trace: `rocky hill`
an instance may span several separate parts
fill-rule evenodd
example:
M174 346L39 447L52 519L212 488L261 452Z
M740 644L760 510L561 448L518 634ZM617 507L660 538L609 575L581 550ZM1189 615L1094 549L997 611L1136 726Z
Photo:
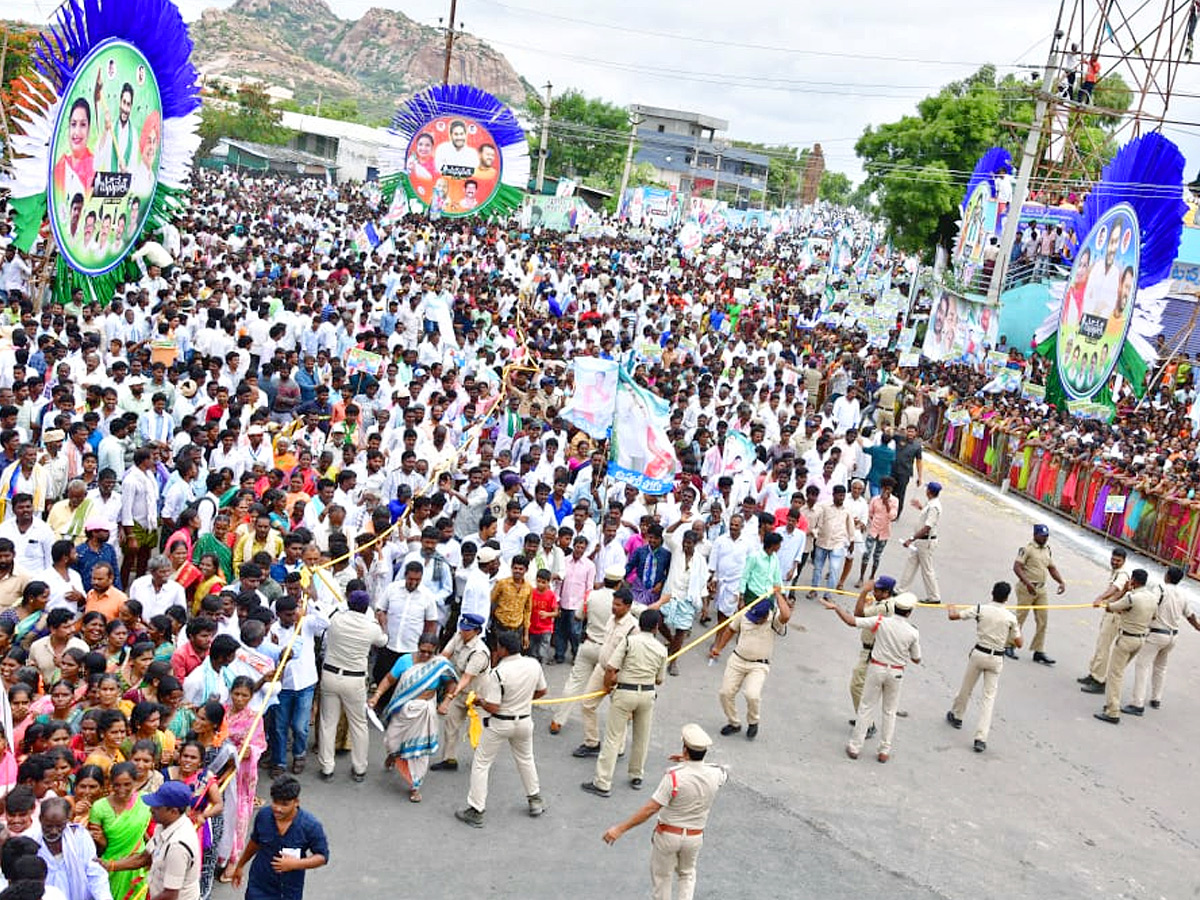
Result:
M197 67L207 76L253 77L294 90L298 102L309 103L320 94L324 100L355 99L363 113L387 117L405 97L442 80L444 31L417 23L398 11L371 8L357 22L338 18L324 0L240 0L226 10L206 9L200 21L191 25ZM472 83L511 103L524 104L526 84L502 54L468 34L455 40L450 81Z

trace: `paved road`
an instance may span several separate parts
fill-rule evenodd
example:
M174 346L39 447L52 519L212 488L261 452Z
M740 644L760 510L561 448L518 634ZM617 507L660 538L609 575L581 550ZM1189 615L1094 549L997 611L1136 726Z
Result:
M855 763L843 756L850 705L847 682L856 654L857 636L814 602L802 598L767 684L762 731L757 741L718 737L713 759L730 767L730 780L719 796L701 856L697 897L808 897L969 898L1060 897L1181 898L1200 894L1194 751L1200 739L1199 699L1187 695L1200 676L1200 636L1188 629L1173 656L1164 708L1113 727L1093 720L1101 698L1080 693L1074 679L1086 671L1098 619L1091 610L1052 612L1048 650L1059 662L1053 669L1031 663L1028 652L1005 667L988 751L972 753L973 707L961 732L943 722L973 640L973 625L949 622L941 610L918 611L925 662L906 677L892 761L881 766L868 751ZM627 789L619 767L612 799L597 799L578 790L593 768L568 754L580 739L578 716L559 737L546 733L547 714L539 711L536 751L548 813L538 821L525 817L522 792L511 761L503 757L494 768L486 829L478 832L455 821L451 812L464 804L467 774L430 773L421 806L410 804L394 779L378 770L381 746L371 749L375 768L362 786L350 782L344 757L339 778L329 786L306 774L304 802L323 819L331 835L334 864L310 876L309 900L344 898L348 889L365 898L470 897L587 898L648 896L648 825L628 834L612 848L599 840L604 828L633 812L648 795ZM1050 521L1055 558L1070 587L1062 601L1090 602L1104 580L1108 552L1101 543L940 465L945 510L937 564L944 600L985 602L993 580L1011 580L1011 561L1036 521ZM652 772L677 748L680 725L697 720L715 735L722 722L716 695L721 670L694 654L681 661L682 677L670 679L660 698L652 744ZM885 552L883 572L899 573L905 551L896 542ZM567 672L559 667L547 670L556 695ZM898 525L901 537L914 527L910 509Z

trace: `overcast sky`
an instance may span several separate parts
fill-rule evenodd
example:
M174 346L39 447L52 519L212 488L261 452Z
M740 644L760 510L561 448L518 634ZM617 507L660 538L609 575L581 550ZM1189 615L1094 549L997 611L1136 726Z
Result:
M795 0L762 0L739 4L701 0L611 0L596 5L564 0L458 0L458 17L468 30L503 52L521 75L537 86L551 81L556 92L572 87L621 105L637 103L704 112L730 121L729 138L806 146L820 141L829 167L861 176L852 147L866 125L892 121L911 111L918 99L990 62L1006 72L1042 67L1058 7L1050 0L1008 0L1004 3L952 3L947 0L846 0L821 6L819 16L802 16ZM449 0L338 0L333 5L342 18L358 17L369 6L389 5L428 25L448 13ZM1188 179L1200 164L1200 127L1167 130L1189 158ZM1200 120L1200 100L1185 97L1172 103L1171 118L1190 122ZM1200 95L1200 65L1183 69L1175 90ZM203 8L231 3L181 0L186 19L195 19ZM51 6L38 0L11 0L29 18Z

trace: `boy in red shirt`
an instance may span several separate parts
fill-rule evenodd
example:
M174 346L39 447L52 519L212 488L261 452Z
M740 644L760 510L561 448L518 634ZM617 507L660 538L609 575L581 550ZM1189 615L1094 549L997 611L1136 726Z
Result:
M546 569L539 569L536 578L536 587L531 593L531 614L529 630L529 643L528 654L545 664L550 648L550 640L553 632L555 621L559 613L558 600L550 586L551 572Z

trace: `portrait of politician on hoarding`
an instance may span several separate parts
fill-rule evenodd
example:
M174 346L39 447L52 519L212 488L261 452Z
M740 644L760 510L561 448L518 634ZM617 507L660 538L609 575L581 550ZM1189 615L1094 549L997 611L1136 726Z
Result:
M50 221L60 249L76 269L87 274L100 274L114 267L131 249L148 211L157 185L162 133L161 99L155 78L143 55L133 45L112 40L101 45L80 63L79 72L64 100L51 141Z
M485 127L470 117L455 115L436 118L414 136L408 147L405 167L411 187L423 204L447 216L468 215L487 204L500 184L501 161L495 140Z
M1079 400L1089 399L1099 392L1111 377L1128 330L1136 295L1140 255L1140 235L1134 210L1126 204L1120 204L1107 212L1097 223L1080 246L1064 292L1058 335L1057 361L1061 381L1069 397Z

